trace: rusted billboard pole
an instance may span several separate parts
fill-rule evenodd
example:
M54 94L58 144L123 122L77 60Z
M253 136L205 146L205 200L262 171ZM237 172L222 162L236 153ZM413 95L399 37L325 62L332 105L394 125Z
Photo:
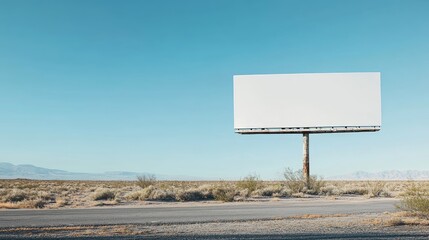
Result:
M309 133L303 133L303 175L306 183L306 187L309 188L310 188L310 176L309 157Z

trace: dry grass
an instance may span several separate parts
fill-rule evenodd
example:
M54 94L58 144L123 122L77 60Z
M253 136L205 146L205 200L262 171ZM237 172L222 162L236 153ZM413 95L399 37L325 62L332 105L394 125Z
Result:
M429 221L428 216L420 213L407 211L401 211L399 212L387 213L383 216L367 220L364 221L372 225L381 226L385 226L389 227L405 225L418 226L429 226Z
M303 214L305 215L300 215L289 217L287 218L290 219L313 219L326 218L341 217L345 217L350 215L348 214Z
M419 183L415 183L413 182L407 187L403 194L401 194L401 204L399 207L404 210L409 211L423 215L427 216L429 219L429 187L426 183L426 185Z
M111 225L105 226L71 226L49 227L28 227L14 228L0 229L0 234L3 235L8 235L6 234L15 235L39 236L46 237L56 237L60 236L65 237L71 237L104 236L122 236L141 235L146 234L152 232L149 230L140 229L133 225Z
M399 195L401 199L401 204L397 207L404 211L390 214L391 218L382 223L386 226L413 225L429 226L429 185L425 182L413 182L409 181L403 192Z
M307 191L294 190L286 181L262 181L258 178L247 178L237 181L159 181L144 188L141 187L138 181L52 181L19 179L15 180L0 180L0 208L10 209L15 208L73 208L97 206L125 205L140 204L145 201L221 201L225 202L236 201L245 201L250 199L296 197L305 198L309 196ZM425 188L429 188L429 182L389 181L324 181L322 186L316 186L316 191L311 192L312 195L326 196L330 198L340 196L351 196L362 195L370 197L397 197L404 194L414 183Z
M7 209L11 209L32 208L44 208L46 204L47 203L41 200L24 200L26 201L14 202L4 202L0 203L0 209L2 208Z
M404 225L415 226L429 226L429 222L427 219L423 219L416 217L399 218L397 217L386 217L384 218L376 218L369 220L365 220L366 223L377 226L384 226L391 227Z

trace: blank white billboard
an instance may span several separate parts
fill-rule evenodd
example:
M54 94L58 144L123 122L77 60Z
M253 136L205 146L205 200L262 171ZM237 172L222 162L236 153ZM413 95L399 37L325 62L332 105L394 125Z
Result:
M282 129L286 131L291 128L304 129L308 128L339 129L370 129L379 130L381 125L381 103L380 72L367 72L365 73L322 73L298 74L239 75L234 75L234 127L236 131L242 129L262 130L273 129Z

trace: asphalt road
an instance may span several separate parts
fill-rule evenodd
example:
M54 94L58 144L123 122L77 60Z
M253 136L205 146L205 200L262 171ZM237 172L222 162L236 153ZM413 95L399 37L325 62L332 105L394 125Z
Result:
M120 224L142 224L175 223L207 222L281 218L306 214L348 214L371 213L379 213L396 210L394 205L398 201L395 199L382 199L352 200L320 200L294 199L266 202L222 204L207 204L203 206L200 204L183 206L179 205L131 207L132 208L118 207L106 207L100 208L78 209L38 210L0 210L0 228L21 227L39 227L73 225L97 225Z

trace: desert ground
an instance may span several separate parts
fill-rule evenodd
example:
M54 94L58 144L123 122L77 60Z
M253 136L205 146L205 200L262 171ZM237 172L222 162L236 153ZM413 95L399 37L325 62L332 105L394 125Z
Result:
M238 181L158 181L151 178L143 177L135 181L56 181L19 179L11 180L0 180L0 239L57 238L137 239L143 237L147 239L321 239L407 239L427 239L429 235L428 181L325 181L318 179L312 179L311 188L307 189L300 179L285 181L262 181L256 177L250 176Z
M318 197L333 198L341 196L361 196L369 198L378 197L399 198L411 185L418 184L425 188L429 187L429 182L423 181L416 182L412 181L324 181L318 180L311 189L307 190L301 181L261 181L256 178L250 177L239 181L160 181L152 180L130 181L58 181L18 179L14 180L0 180L0 209L31 208L49 209L56 208L78 208L98 206L131 205L138 205L159 202L219 201L223 202L246 201L254 201L272 198L299 198Z

